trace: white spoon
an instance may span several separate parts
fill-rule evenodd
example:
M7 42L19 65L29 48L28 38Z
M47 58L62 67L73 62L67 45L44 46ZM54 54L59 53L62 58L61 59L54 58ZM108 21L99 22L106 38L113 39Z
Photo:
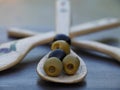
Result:
M67 75L63 73L59 76L57 77L51 77L45 74L44 69L43 71L43 66L45 62L48 58L49 53L41 59L37 66L37 72L40 77L45 80L53 82L62 83L75 83L83 81L83 80L87 74L87 69L85 64L83 60L76 54L71 50L70 54L71 54L79 58L80 62L80 66L76 74L75 74L71 76ZM62 34L60 33L67 35L69 34L69 30L70 18L70 10L69 1L67 0L57 0L57 8L56 15L57 13L56 18L56 25L57 23L56 28L57 34Z

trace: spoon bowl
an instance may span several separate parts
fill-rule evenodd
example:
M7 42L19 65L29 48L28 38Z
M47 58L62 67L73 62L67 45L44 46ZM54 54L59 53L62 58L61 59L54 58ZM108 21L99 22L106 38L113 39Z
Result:
M0 71L2 71L10 68L17 64L25 57L28 52L36 46L43 44L48 43L52 41L54 36L54 33L46 33L48 34L40 35L42 34L35 36L30 37L23 39L14 41L6 43L0 45Z
M86 65L82 59L73 51L71 49L71 53L69 53L79 58L80 62L80 66L77 72L75 73L77 74L72 75L68 75L63 72L57 77L52 77L47 75L44 71L43 67L46 60L48 59L49 53L41 59L37 66L37 72L40 77L45 80L58 83L64 83L68 84L73 83L77 83L83 81L85 77L87 74L87 70Z

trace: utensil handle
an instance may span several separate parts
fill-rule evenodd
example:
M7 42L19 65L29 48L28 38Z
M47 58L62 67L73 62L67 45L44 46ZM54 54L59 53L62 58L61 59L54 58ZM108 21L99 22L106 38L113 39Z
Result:
M97 51L103 53L112 57L118 61L120 62L120 48L115 47L107 45L97 42L93 41L81 40L77 41L79 40L75 41L77 40L73 40L72 43L72 45L79 47L88 49Z
M70 29L69 31L70 23L70 4L69 0L57 0L56 5L56 31L55 29L57 35L58 34L64 34L69 36L69 33Z
M120 26L120 23L119 19L115 18L106 18L104 19L99 20L91 22L90 22L83 24L75 26L71 28L71 31L75 31L69 36L73 37L80 36L78 35L83 35L91 33L105 30L110 30L108 29L114 28Z
M104 19L99 20L95 21L94 21L79 25L71 27L70 30L70 34L71 38L81 35L83 35L95 32L106 30L120 26L120 21L116 18L106 18ZM39 33L36 32L34 32L27 30L25 30L17 28L9 28L8 30L8 34L10 37L14 37L19 38L31 36Z
M31 31L24 29L15 28L13 27L14 28L9 28L7 31L9 37L21 38L31 36L39 34L36 32L32 31ZM43 33L39 33L40 34L41 34Z

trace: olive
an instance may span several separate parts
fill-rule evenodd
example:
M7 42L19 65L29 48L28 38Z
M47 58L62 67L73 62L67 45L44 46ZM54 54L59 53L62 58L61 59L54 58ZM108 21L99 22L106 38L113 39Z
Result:
M61 49L67 54L71 53L70 52L70 45L66 42L62 40L58 40L58 41L53 42L51 46L52 51L53 50L57 49Z
M57 57L58 59L63 60L63 59L66 55L66 53L61 49L57 49L52 51L51 52L48 57L49 58L53 57Z
M63 62L63 64L64 70L66 74L71 75L75 74L79 68L80 64L80 62L79 58L70 54L68 55L64 58L62 62Z
M55 57L50 57L52 58L48 58L44 64L43 68L45 72L48 76L53 76L51 77L59 76L62 71L63 67L63 65L61 61L57 58Z
M70 37L67 36L63 34L57 34L54 38L54 40L52 41L62 40L66 41L69 45L71 45L71 41Z

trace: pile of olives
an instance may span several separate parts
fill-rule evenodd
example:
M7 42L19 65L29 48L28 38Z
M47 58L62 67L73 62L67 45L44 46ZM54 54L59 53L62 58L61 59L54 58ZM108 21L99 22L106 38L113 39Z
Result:
M56 35L51 46L51 50L52 50L49 55L48 58L44 64L43 68L45 72L48 76L53 76L53 77L55 76L59 76L63 70L67 75L72 75L76 73L78 69L80 64L80 59L79 61L78 57L74 56L75 55L70 54L70 51L71 39L67 36L63 34L60 34Z

